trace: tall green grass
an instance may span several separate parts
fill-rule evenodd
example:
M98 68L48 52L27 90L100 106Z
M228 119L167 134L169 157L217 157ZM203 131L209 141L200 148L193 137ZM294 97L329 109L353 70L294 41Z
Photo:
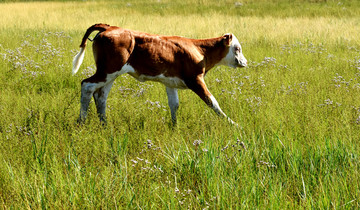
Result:
M359 15L358 1L336 2L295 1L295 5L282 1L276 7L276 1L244 1L242 6L233 2L198 1L192 4L186 1L155 1L111 2L41 2L0 4L0 71L0 207L6 208L163 208L217 209L242 208L336 208L359 209L359 174L360 72ZM101 127L92 102L86 124L79 126L76 122L79 112L80 82L95 71L91 48L87 48L85 60L77 75L71 77L71 63L86 28L98 21L158 34L173 34L196 38L219 36L227 32L233 32L241 42L250 66L244 69L215 68L206 76L206 83L226 114L239 124L241 128L230 126L226 120L219 118L191 90L180 91L179 125L172 127L164 86L157 83L139 83L127 75L117 78L109 96L107 112L109 121L106 127Z

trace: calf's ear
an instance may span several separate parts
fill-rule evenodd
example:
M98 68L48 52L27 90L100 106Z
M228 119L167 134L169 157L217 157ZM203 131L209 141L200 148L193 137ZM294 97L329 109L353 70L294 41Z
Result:
M223 36L223 41L224 45L229 46L230 46L232 39L233 35L229 33L224 35Z

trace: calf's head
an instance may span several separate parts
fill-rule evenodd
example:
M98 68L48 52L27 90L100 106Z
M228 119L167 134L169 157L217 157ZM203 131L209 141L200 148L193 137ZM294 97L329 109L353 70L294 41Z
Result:
M234 68L241 67L246 67L247 65L247 60L243 55L241 46L237 38L232 34L227 34L223 35L223 43L229 47L229 50L226 56L221 60L219 64L226 65Z

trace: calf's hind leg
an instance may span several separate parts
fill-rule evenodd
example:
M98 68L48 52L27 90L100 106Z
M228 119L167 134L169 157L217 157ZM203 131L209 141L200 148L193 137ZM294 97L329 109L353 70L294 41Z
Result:
M111 80L102 87L96 90L93 94L97 110L98 116L100 120L103 124L106 124L106 104L108 95L113 84L114 80Z
M81 101L80 110L80 114L78 120L79 124L80 123L84 122L87 116L87 112L88 110L89 104L94 93L96 91L103 86L104 86L104 82L100 82L97 80L98 78L97 74L93 75L93 76L82 81L81 86L81 96L80 103Z

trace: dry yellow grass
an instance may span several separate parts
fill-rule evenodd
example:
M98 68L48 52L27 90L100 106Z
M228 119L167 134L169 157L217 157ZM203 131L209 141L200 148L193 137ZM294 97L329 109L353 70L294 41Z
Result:
M109 3L105 2L86 2L82 3L66 2L36 2L32 3L12 3L0 4L0 12L3 16L0 20L0 29L37 29L75 31L84 31L92 24L100 22L152 33L163 34L174 34L192 37L202 37L217 36L227 32L232 32L244 40L253 39L251 40L264 39L281 43L285 41L297 39L309 39L320 42L326 41L333 42L340 39L349 40L359 44L358 33L360 30L359 18L355 17L346 17L342 18L330 17L321 17L317 18L301 17L282 18L270 17L265 18L253 16L242 17L236 16L230 16L222 14L212 14L211 17L202 15L193 14L184 16L182 15L168 15L164 16L155 14L143 15L138 12L131 10L125 10L121 8L116 8L109 9ZM87 9L79 9L79 5Z

